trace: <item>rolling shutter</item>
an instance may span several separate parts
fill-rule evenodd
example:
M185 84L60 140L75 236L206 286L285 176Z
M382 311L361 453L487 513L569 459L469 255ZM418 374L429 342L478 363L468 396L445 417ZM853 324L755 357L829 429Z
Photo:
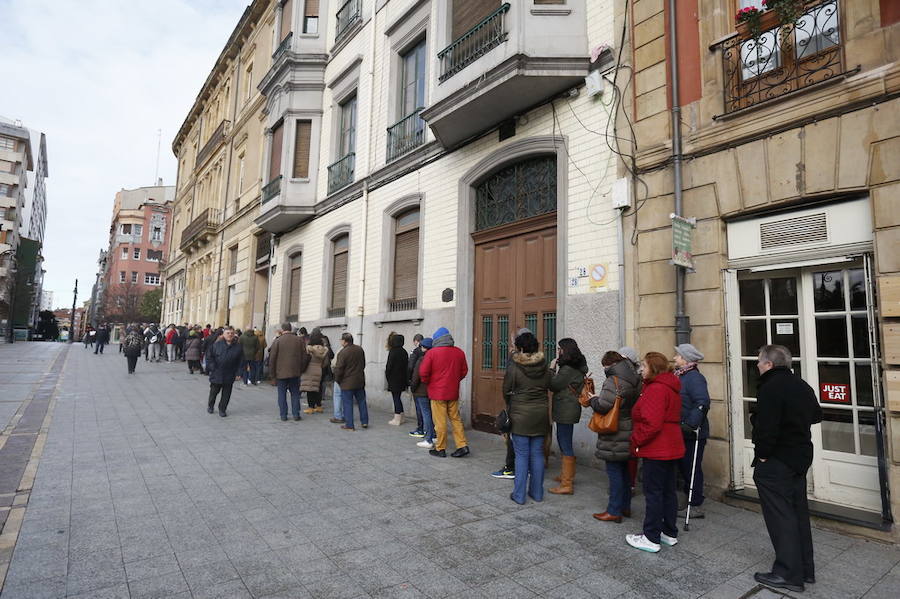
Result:
M288 314L291 316L299 314L300 289L301 277L301 267L299 264L299 259L295 259L296 263L292 266L290 274L290 280L288 306Z
M296 127L292 178L309 178L309 172L310 139L311 135L311 121L305 120L297 120Z
M473 28L494 11L499 8L501 4L499 0L453 0L452 9L453 14L452 33L452 38L454 41Z
M304 15L306 17L319 17L319 0L305 0Z
M337 309L346 308L348 261L349 253L345 251L334 256L333 267L332 295L331 298L331 309Z
M417 298L419 229L415 228L396 235L395 248L394 275L394 291L393 300Z
M282 151L283 143L283 121L272 130L272 142L270 158L269 178L268 181L272 181L280 174L281 168Z

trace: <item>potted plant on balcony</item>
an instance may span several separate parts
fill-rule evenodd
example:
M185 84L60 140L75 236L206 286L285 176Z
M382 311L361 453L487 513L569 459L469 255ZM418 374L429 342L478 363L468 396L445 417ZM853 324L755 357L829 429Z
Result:
M762 0L762 3L766 10L774 12L781 26L794 26L803 14L805 1L801 0Z
M760 37L762 30L762 12L755 6L745 7L738 11L735 17L736 28L741 38L752 38L756 39Z

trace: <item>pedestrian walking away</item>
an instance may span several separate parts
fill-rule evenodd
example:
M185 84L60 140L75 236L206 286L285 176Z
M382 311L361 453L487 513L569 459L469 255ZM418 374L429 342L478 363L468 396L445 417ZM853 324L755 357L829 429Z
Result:
M394 416L387 424L398 426L402 424L404 410L402 402L402 394L408 387L409 379L407 373L407 369L409 361L409 356L403 345L405 340L403 335L393 332L389 334L387 344L388 354L385 366L385 372L388 388L392 395L394 410Z
M433 334L433 348L426 353L420 368L420 378L427 385L435 430L435 447L428 452L433 456L442 458L446 457L447 432L448 424L452 427L453 435L457 449L450 456L460 458L471 454L468 445L459 411L459 383L468 375L468 367L464 352L455 346L454 340L447 328L441 327Z
M221 398L218 405L218 410L221 417L227 416L227 409L233 389L234 382L243 359L243 350L237 341L234 329L229 326L223 329L222 336L210 346L206 356L206 369L209 375L210 387L207 410L210 414L214 413L217 397L221 391Z
M813 451L810 427L822 421L823 413L813 389L791 370L792 356L788 348L780 345L766 345L760 349L757 365L760 374L755 411L751 413L752 439L754 445L753 476L759 495L765 524L775 552L775 558L771 571L754 573L755 580L768 586L802 592L807 584L815 583L814 557L807 496L807 472L812 463Z
M252 383L256 384L256 380L253 377L253 366L259 347L259 340L253 328L248 326L243 332L239 338L244 354L244 362L241 367L241 374L244 385L246 386Z
M335 381L340 388L344 424L340 427L345 430L355 430L354 419L354 402L358 405L360 421L363 428L367 428L369 423L365 387L365 352L360 346L354 344L354 339L351 333L342 333L341 338L342 349L337 355L334 370Z
M555 494L573 494L576 463L573 441L574 427L581 419L582 407L578 400L578 396L584 383L588 369L586 360L574 339L564 338L558 341L557 356L552 365L549 387L552 394L552 420L556 425L557 441L561 455L562 469L559 479L560 486L548 489Z
M201 335L196 330L191 330L184 345L184 355L187 362L189 373L193 375L195 370L202 372L201 363L201 349L203 342Z
M291 324L286 321L282 326L282 335L275 339L270 347L269 358L270 371L277 384L277 401L280 419L285 422L288 418L287 411L287 393L291 395L291 412L295 421L301 420L300 409L300 376L306 369L310 359L306 344L302 338L291 333ZM253 343L253 356L257 348L257 344ZM246 348L243 355L247 355ZM254 334L253 341L257 340Z
M682 484L683 494L679 499L679 512L685 512L690 508L690 517L698 519L706 517L701 507L704 501L704 479L702 465L704 451L709 432L708 413L710 406L710 399L706 379L698 368L698 364L705 356L692 344L686 343L676 346L674 359L675 373L681 381L681 426L686 448L685 455L679 463L679 473Z
M631 454L643 459L643 484L645 499L645 515L642 534L626 534L626 542L634 548L649 552L659 552L661 545L672 546L678 544L676 478L677 463L685 454L684 442L680 427L681 417L680 380L672 373L667 357L659 352L650 352L645 355L642 365L643 386L641 394L632 411Z
M300 391L306 393L308 407L303 410L306 414L323 413L322 400L322 379L329 351L324 344L323 336L318 329L314 329L309 338L309 344L305 347L310 358L300 380Z
M96 345L94 353L97 354L104 354L104 347L109 343L110 337L110 331L108 325L102 324L98 329L96 333Z
M134 375L137 362L143 349L144 339L142 334L137 324L133 324L128 328L126 333L120 344L127 361L128 373Z
M255 385L259 385L263 378L265 351L267 344L263 330L256 328L254 332L258 340L258 347L251 369L251 378Z

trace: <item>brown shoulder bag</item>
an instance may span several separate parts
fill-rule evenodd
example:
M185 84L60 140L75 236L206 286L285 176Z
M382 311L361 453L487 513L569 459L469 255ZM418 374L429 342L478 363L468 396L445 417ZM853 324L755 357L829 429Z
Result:
M594 411L591 418L587 424L588 428L592 431L599 434L607 434L616 433L618 429L619 416L622 400L619 391L618 379L614 375L613 380L615 387L616 393L613 407L605 414Z

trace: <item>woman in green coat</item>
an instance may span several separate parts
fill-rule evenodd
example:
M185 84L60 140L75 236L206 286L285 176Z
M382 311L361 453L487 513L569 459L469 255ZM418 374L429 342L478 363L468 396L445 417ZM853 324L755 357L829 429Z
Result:
M511 428L510 432L515 453L515 474L514 491L509 497L521 506L526 500L526 493L535 501L539 502L543 500L544 457L543 452L544 438L550 428L548 391L550 376L545 355L539 349L539 343L532 332L522 332L514 341L516 350L512 355L503 380L503 393L507 400Z
M558 480L561 484L557 487L548 489L553 494L573 494L573 487L576 465L573 442L574 425L580 421L582 407L577 399L588 371L586 360L574 339L564 338L558 341L558 356L550 384L550 389L553 393L552 408L552 418L556 425L557 442L562 456L562 472Z

